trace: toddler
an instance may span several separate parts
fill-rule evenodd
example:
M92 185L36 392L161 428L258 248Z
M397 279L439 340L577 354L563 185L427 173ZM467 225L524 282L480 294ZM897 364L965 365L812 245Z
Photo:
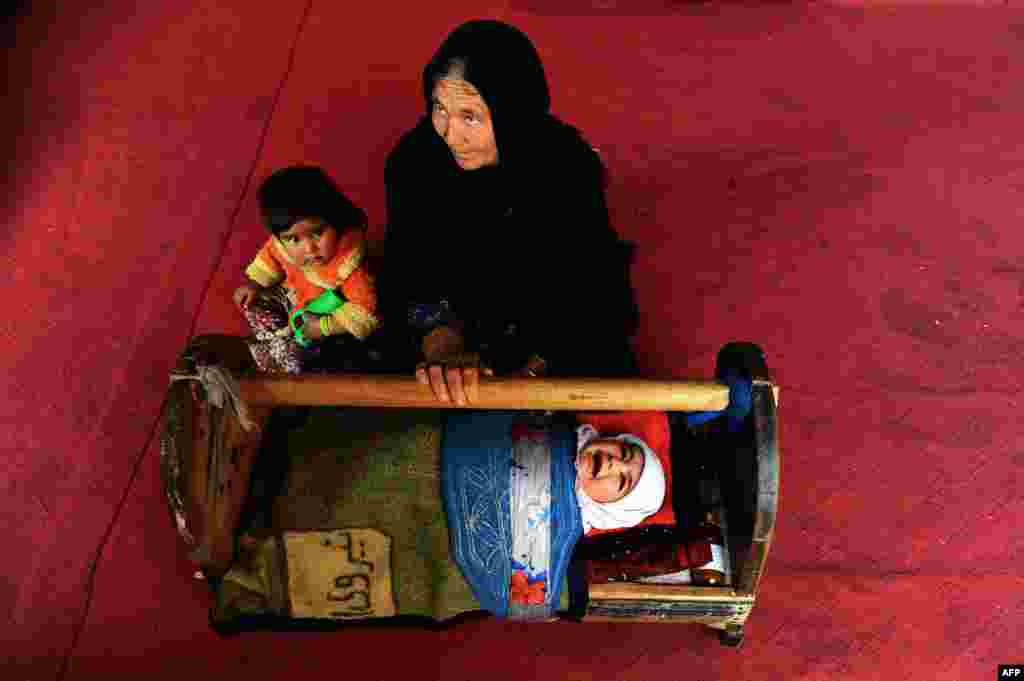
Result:
M363 350L359 346L379 327L375 282L365 263L365 213L351 202L319 167L294 166L275 171L259 188L260 213L271 235L244 272L250 281L236 289L233 298L256 335L249 349L262 371L295 373L352 367L353 358ZM306 311L291 326L290 319L329 290L336 296L332 310L318 314Z

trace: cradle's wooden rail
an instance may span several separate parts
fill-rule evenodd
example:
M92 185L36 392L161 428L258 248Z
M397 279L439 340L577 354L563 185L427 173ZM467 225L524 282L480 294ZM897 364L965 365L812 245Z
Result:
M717 382L643 379L571 378L496 378L481 378L477 398L465 407L479 409L522 409L583 411L616 410L716 411L727 408L729 397L728 387ZM420 384L412 376L370 375L342 375L270 376L243 376L239 378L240 396L245 403L257 406L297 405L420 408L462 408L450 403L437 402L428 386Z

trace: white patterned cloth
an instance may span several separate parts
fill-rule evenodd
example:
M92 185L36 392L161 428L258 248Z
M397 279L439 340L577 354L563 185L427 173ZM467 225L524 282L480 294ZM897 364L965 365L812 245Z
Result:
M550 616L550 609L540 597L546 591L551 559L551 458L546 436L543 431L527 432L526 436L514 440L510 473L510 498L513 586L509 607L509 617L526 620ZM517 580L515 573L521 574Z

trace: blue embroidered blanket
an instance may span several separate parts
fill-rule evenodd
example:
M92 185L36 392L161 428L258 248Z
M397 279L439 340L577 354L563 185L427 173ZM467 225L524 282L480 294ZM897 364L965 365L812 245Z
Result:
M582 535L582 524L574 490L575 470L572 461L575 450L575 434L568 425L546 422L527 412L459 412L449 415L443 440L441 460L441 488L450 531L452 555L482 607L495 615L526 620L547 619L555 613L573 549Z

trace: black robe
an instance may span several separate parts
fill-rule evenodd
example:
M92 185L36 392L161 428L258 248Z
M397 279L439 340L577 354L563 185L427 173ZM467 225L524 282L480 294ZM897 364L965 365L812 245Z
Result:
M385 174L388 219L378 292L386 333L406 370L418 359L418 344L429 329L410 323L410 310L446 302L453 315L466 324L467 343L500 373L519 369L531 353L545 358L550 375L613 376L636 373L628 339L635 333L636 311L629 279L630 246L622 243L609 223L601 159L576 130L547 113L547 86L535 52L524 37L495 22L476 22L468 37L455 31L431 63L443 63L446 54L471 55L466 78L475 85L491 109L499 153L499 165L472 171L461 170L427 116L402 137L387 159ZM424 95L429 97L432 80L429 64L424 77ZM505 58L488 61L495 49ZM515 68L534 60L533 68Z

